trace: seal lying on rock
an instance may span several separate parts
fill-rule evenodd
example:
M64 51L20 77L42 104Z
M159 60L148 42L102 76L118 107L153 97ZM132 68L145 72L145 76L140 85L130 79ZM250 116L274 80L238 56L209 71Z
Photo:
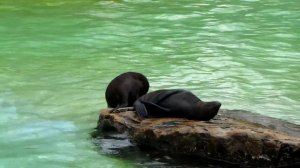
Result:
M133 106L135 110L140 118L151 117L183 117L189 119L198 120L202 120L207 121L211 119L217 114L220 107L221 103L216 101L210 102L206 102L202 101L192 93L188 91L184 90L180 90L176 89L177 90L158 90L147 94L143 96L136 100Z
M149 83L147 79L143 74L135 72L127 72L122 74L121 74L113 79L108 85L105 94L106 101L109 108L113 108L112 112L116 112L116 110L120 108L133 106L133 103L141 96L147 93L149 88Z

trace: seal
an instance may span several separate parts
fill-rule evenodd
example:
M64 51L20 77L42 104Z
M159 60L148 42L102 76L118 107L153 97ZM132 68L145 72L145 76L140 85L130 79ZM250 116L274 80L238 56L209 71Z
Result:
M141 119L149 117L177 117L190 119L195 120L207 121L213 118L218 112L221 106L221 103L217 101L207 102L201 101L199 98L189 91L178 89L173 89L171 90L158 90L144 95L139 98L135 101L133 106L138 115Z
M110 110L115 113L117 109L127 107L133 106L133 103L141 96L147 93L149 88L149 83L147 79L143 74L135 72L125 72L114 78L108 85L105 93L105 97L107 102L107 106L114 109Z

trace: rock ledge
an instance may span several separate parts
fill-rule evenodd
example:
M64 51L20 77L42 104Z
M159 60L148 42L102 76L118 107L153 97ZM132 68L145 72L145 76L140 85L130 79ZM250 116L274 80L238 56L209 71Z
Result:
M300 165L300 138L277 130L272 129L263 125L252 122L237 119L229 115L226 115L226 111L223 111L214 119L208 122L204 121L196 121L179 118L153 118L140 121L137 117L134 111L130 111L118 113L109 113L109 109L102 109L100 115L98 128L107 129L113 129L121 133L128 132L129 137L140 146L150 147L165 153L173 155L174 154L198 157L235 164L242 166L277 166Z

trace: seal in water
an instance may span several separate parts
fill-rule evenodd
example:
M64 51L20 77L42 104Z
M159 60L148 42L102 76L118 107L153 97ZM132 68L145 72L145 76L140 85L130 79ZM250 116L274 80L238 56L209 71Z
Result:
M133 103L141 96L147 93L149 88L149 83L147 79L143 74L135 72L127 72L122 74L121 74L113 79L108 85L105 94L107 104L109 108L114 108L110 111L115 112L117 112L117 109L133 106Z
M181 117L189 119L207 121L211 119L218 113L221 103L216 101L206 102L202 101L192 93L185 90L181 90L175 89L173 90L158 90L147 94L143 96L136 100L133 106L139 117L142 119L146 117Z

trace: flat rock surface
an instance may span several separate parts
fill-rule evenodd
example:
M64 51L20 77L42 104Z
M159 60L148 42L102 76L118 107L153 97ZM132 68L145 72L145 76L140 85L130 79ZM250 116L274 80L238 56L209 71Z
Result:
M218 116L214 119L209 121L197 121L180 118L151 118L140 121L137 117L135 111L130 111L118 113L110 113L108 109L103 109L100 114L99 123L99 128L105 129L113 129L121 133L127 132L130 138L140 146L146 146L165 153L205 158L217 161L221 161L242 166L275 166L298 165L300 161L300 149L299 126L271 118L260 116L256 117L250 113L245 112L245 117L236 117L244 115L237 115L242 111L224 110L220 111Z

